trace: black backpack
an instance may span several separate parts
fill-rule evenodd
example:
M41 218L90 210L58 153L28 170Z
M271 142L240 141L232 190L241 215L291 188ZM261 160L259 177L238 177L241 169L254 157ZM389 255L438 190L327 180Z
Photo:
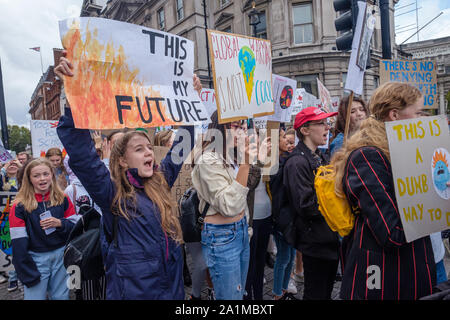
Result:
M188 243L193 242L201 242L201 231L205 216L209 208L209 203L206 203L205 207L201 215L199 209L199 199L196 190L192 187L185 191L185 192L179 201L180 212L180 216L179 218L183 234L183 238L184 242Z
M100 236L101 218L101 214L91 206L84 203L80 208L79 213L81 216L72 230L67 240L64 252L64 266L67 268L72 265L76 265L80 268L81 274L83 280L92 280L97 279L104 275L104 269L101 248Z

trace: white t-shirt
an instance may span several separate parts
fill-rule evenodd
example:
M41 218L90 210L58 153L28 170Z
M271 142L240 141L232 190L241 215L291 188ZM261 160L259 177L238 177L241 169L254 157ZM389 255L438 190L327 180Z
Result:
M258 185L255 190L254 208L253 219L255 220L259 220L264 219L270 216L271 214L271 202L269 197L267 193L266 186L265 182L262 181L262 176L261 178Z
M101 214L102 214L101 209L95 204L90 196L87 192L86 190L79 181L80 180L76 179L65 189L65 194L69 197L75 208L76 213L78 214L80 207L80 205L85 203L91 205L93 204L95 210ZM74 199L74 186L76 189L76 199Z

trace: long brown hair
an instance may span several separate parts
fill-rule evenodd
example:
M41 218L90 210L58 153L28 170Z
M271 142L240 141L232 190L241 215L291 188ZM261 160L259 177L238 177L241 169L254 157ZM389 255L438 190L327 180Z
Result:
M35 190L30 178L31 172L32 169L38 166L43 165L47 166L50 170L52 177L52 183L50 189L50 206L56 206L61 205L64 201L65 196L63 192L59 187L56 181L55 176L53 172L51 163L47 159L43 158L39 158L29 162L26 166L20 188L18 193L15 199L15 203L23 205L26 211L30 213L38 207L38 203L35 197Z
M335 169L336 174L335 179L335 190L339 195L343 195L343 187L342 182L348 158L351 152L359 148L366 146L373 146L379 148L390 161L390 156L388 143L384 121L388 116L390 111L394 109L402 110L415 103L422 95L420 91L415 87L408 84L396 82L388 82L379 87L374 93L370 100L370 108L371 116L361 123L360 130L347 140L347 143L332 156L331 163Z
M110 164L111 175L115 183L117 190L112 203L111 209L114 214L121 216L130 221L133 217L132 213L126 210L126 204L131 201L136 206L136 193L135 189L128 179L126 172L126 168L120 165L120 158L124 156L129 142L131 138L137 135L144 137L151 143L150 139L146 133L138 131L132 131L124 134L124 136L118 139L112 148ZM142 178L145 193L150 200L154 203L159 210L161 218L161 225L163 230L174 240L180 244L182 241L182 232L178 217L177 204L171 199L171 191L162 172L155 169L151 178Z
M59 166L59 167L64 175L67 175L67 173L63 163L63 155L60 149L55 147L53 148L48 149L45 155L45 158L50 159L50 157L54 156L58 156L61 158L61 162Z
M155 134L154 141L154 146L160 146L167 147L174 133L172 130L163 130Z
M349 96L346 96L340 100L335 128L334 127L333 137L335 137L340 133L344 133L345 129L345 125L347 114L347 109L349 100ZM354 95L353 102L360 102L363 107L366 113L367 117L369 117L370 113L368 106L362 98Z

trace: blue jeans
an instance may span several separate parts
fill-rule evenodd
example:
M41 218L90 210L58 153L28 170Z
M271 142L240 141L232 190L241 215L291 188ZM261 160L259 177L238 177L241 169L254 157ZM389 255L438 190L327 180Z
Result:
M17 278L17 272L14 270L10 270L9 272L8 270L8 274L9 280L8 278L9 283L19 280Z
M296 254L295 249L287 243L284 239L283 235L276 231L274 233L274 237L277 248L277 253L273 271L273 294L280 296L283 294L282 290L287 290L289 282L292 269Z
M50 300L69 300L69 290L67 285L67 281L69 277L63 263L63 259L64 247L48 252L36 252L28 251L35 263L40 274L40 282L36 285L30 288L24 285L24 300L46 300L47 294Z
M202 245L203 255L213 283L215 295L217 300L242 300L244 295L247 274L248 270L250 250L248 232L248 227L245 217L236 223L218 225L205 223L202 232Z
M444 261L443 259L437 263L436 264L436 269L437 281L436 283L437 285L443 282L446 282L447 280L447 276L444 263Z

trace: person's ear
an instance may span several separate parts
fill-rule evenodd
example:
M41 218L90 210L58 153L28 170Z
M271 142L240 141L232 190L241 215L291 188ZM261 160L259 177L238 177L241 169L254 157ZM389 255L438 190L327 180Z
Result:
M309 135L309 128L304 126L300 128L300 132L301 132L303 136L305 136Z
M391 110L390 110L387 116L387 120L389 121L393 121L398 120L399 116L398 109L393 109Z
M119 165L124 168L127 169L128 167L128 165L126 161L123 157L120 157L119 160Z

